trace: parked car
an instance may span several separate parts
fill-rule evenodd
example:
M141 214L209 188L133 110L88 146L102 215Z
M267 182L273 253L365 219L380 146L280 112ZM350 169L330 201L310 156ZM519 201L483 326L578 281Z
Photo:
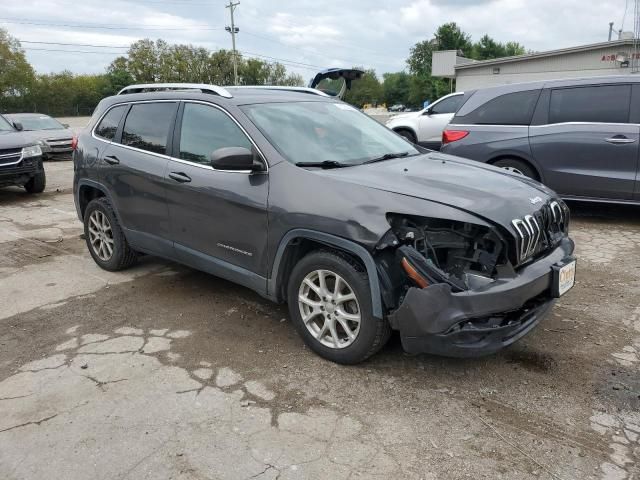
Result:
M528 178L476 162L428 151L412 144L349 105L314 89L290 87L223 88L209 85L159 84L156 92L148 85L126 87L120 94L101 101L87 127L79 135L74 158L74 200L91 256L102 269L114 271L131 266L139 253L157 255L241 284L276 302L287 302L292 321L309 348L336 363L359 363L379 350L394 330L399 330L405 351L469 357L494 352L524 336L549 312L557 298L573 286L575 270L574 245L568 235L569 210L551 190Z
M459 92L442 97L424 109L414 112L395 115L386 122L386 126L406 138L411 142L432 149L439 149L441 144L442 132L462 103L464 94Z
M389 113L390 112L404 112L406 109L405 105L401 104L395 104L388 108Z
M20 113L18 114L7 114L5 117L19 130L29 133L32 139L37 142L42 150L44 158L48 159L61 156L70 156L72 149L73 132L69 129L69 126L61 123L49 116L37 113Z
M34 143L30 137L16 130L10 122L0 115L0 187L13 186L22 186L29 193L39 193L44 190L46 183L46 177L42 162L42 153L40 147Z
M640 109L640 78L627 75L550 81L509 85L468 92L462 105L443 134L443 152L468 158L502 167L540 181L557 192L565 199L627 203L640 203L640 178L638 169Z

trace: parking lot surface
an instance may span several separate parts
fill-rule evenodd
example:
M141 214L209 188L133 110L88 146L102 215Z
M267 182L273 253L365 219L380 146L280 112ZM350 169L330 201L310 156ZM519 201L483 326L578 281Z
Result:
M248 290L211 276L151 257L144 257L135 268L115 274L100 270L88 256L72 201L72 162L45 163L49 186L43 195L29 196L18 188L0 192L0 479L229 479L346 478L637 479L640 475L640 224L638 208L573 205L572 237L576 240L579 262L576 288L560 300L552 316L515 346L487 358L463 360L403 354L397 338L368 362L351 368L326 362L307 350L289 322L285 307L272 304Z

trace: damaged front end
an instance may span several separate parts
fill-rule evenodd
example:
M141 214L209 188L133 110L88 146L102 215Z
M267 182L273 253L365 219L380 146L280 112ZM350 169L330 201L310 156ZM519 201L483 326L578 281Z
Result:
M515 268L508 253L516 245L506 240L502 231L495 227L452 220L388 214L390 229L377 245L378 269L383 290L384 301L389 310L388 318L392 328L400 331L404 349L412 353L426 352L449 356L475 356L492 353L515 341L531 330L553 305L555 299L551 296L552 269L571 255L574 243L565 235L549 252L541 252L540 258L524 267Z

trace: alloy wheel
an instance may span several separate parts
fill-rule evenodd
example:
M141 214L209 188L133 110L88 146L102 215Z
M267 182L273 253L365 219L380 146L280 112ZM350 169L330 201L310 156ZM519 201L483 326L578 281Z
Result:
M111 225L107 216L101 210L94 210L90 215L88 228L90 244L94 252L99 259L105 262L109 261L113 255L114 245L114 240Z
M360 330L361 314L359 303L354 291L344 278L334 272L327 270L315 270L306 275L299 288L298 300L301 317L307 329L316 340L326 347L338 349L347 347L355 341Z
M510 172L518 174L524 176L526 176L522 171L514 167L508 166L504 166L506 167L500 167Z

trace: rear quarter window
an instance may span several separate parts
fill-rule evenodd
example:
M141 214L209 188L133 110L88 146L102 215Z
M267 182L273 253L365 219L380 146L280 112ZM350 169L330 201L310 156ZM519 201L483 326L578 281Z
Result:
M96 135L107 140L113 140L117 131L121 119L127 107L126 105L121 105L115 107L108 111L97 126L95 130Z
M505 94L492 99L481 105L471 112L463 116L456 116L456 123L477 124L512 125L529 125L540 93L540 89Z

